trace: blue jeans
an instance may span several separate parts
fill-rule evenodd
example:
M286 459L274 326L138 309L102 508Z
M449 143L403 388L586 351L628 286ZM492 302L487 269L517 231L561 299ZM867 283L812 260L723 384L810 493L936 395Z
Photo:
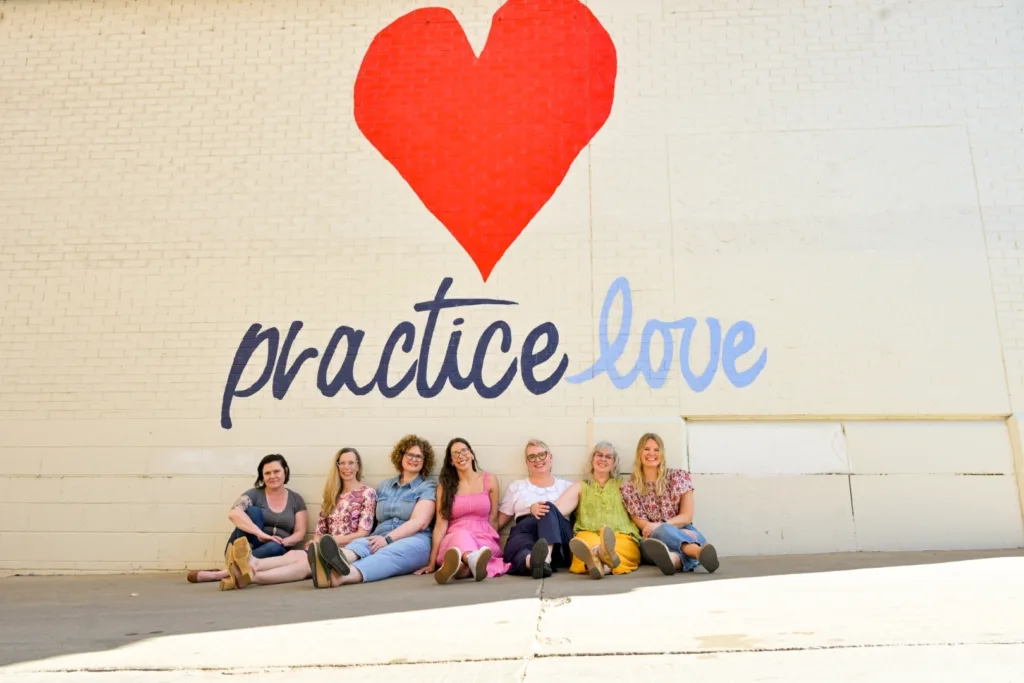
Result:
M283 555L288 552L287 548L276 542L262 542L253 534L244 532L240 529L236 528L229 537L228 546L237 539L243 537L247 538L252 549L252 556L261 559ZM258 528L263 529L263 517L262 510L253 505L246 509L246 514Z
M360 538L348 544L345 548L356 554L359 559L351 564L362 574L364 584L396 576L410 574L428 564L432 541L431 531L422 531L398 540L371 554L368 538Z
M682 528L678 528L667 523L661 523L652 533L650 537L661 541L667 545L670 551L679 552L684 572L693 571L698 565L698 561L694 558L685 556L682 552L682 546L689 544L705 545L707 541L703 534L691 524ZM652 563L644 552L644 562Z

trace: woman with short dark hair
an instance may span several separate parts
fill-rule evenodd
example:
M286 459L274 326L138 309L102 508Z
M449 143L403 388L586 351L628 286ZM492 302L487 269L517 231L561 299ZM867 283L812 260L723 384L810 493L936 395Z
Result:
M245 555L236 562L233 549L244 539L254 558L267 558L280 556L302 543L307 531L307 514L305 502L300 494L285 487L290 478L290 468L282 454L271 454L262 458L258 466L254 487L243 493L231 507L228 517L235 526L225 549L225 570L190 573L188 577L190 582L221 580L221 589L232 589L252 581L252 570ZM228 570L236 563L239 570L237 577Z

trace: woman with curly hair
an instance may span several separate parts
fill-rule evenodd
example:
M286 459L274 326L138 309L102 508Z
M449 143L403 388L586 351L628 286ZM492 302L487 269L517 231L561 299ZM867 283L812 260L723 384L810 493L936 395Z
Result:
M336 587L345 584L377 581L395 576L412 573L427 564L431 546L430 528L435 514L436 482L427 478L434 467L434 450L428 441L416 435L406 435L396 444L389 456L399 475L379 483L376 492L376 511L377 525L369 537L357 539L341 549L332 536L325 536L317 543L312 543L308 550L314 585L318 588Z
M340 548L357 539L368 536L374 525L376 494L373 489L361 483L362 467L361 456L355 448L345 447L334 454L323 492L320 514L312 544L327 536L331 536ZM320 570L319 580L326 582L326 575L319 565L308 561L308 544L304 550L292 550L282 556L261 559L250 556L246 539L234 541L234 562L229 568L234 575L237 587L243 587L249 582L265 585L307 580L315 571Z
M478 471L476 457L468 441L456 437L448 443L444 461L439 477L440 488L430 558L426 566L418 570L417 574L433 573L437 584L445 584L453 578L473 577L475 581L500 576L508 571L510 565L503 561L496 528L498 511L498 488L496 479L489 473Z
M643 539L641 547L644 558L657 566L665 575L672 575L679 571L689 572L700 566L710 573L719 568L720 564L716 550L692 524L694 513L694 495L690 474L683 469L667 469L664 442L656 433L646 433L638 441L632 477L622 487L622 498L632 520L640 529Z

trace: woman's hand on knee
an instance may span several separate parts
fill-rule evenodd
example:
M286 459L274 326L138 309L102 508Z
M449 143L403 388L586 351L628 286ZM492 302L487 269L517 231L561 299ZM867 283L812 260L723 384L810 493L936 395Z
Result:
M662 523L651 522L647 522L641 530L643 538L650 538L653 533Z
M549 503L542 501L534 504L530 506L530 513L538 520L542 518L549 510Z

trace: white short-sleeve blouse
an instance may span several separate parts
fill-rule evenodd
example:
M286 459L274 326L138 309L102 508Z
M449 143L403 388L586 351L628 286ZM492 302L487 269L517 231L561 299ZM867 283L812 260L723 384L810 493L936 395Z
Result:
M529 513L530 505L541 501L552 502L557 500L573 483L563 479L555 478L554 484L549 487L539 487L534 485L527 479L516 480L510 484L499 504L499 511L516 518Z

